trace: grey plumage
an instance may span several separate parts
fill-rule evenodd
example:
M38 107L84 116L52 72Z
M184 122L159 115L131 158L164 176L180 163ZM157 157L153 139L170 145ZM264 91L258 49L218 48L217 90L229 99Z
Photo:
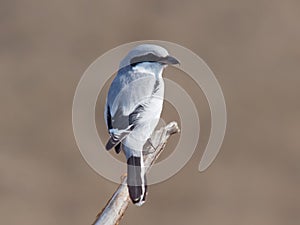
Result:
M110 87L106 100L105 113L106 124L110 135L110 139L107 143L106 148L108 150L114 147L118 154L122 149L126 156L128 167L127 171L128 175L127 182L131 200L137 205L141 205L144 203L147 189L146 180L143 164L143 146L150 137L156 126L159 120L163 105L164 87L164 82L162 76L163 69L169 64L177 64L178 62L174 57L170 57L166 49L156 45L145 44L134 47L122 61L118 72Z

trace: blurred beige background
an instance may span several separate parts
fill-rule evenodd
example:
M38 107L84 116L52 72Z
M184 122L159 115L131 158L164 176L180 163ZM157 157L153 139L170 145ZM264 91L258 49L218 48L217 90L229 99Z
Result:
M199 98L198 106L201 113L202 133L199 146L191 161L175 176L165 182L151 186L147 203L141 208L130 206L121 224L187 224L296 225L300 223L300 118L300 78L299 74L300 50L300 12L300 2L295 0L251 1L160 1L156 0L148 1L40 1L36 0L20 1L14 0L6 1L0 1L0 97L1 103L0 132L0 223L9 225L20 224L28 225L79 224L91 224L99 210L103 207L117 186L99 176L86 164L77 147L72 133L71 110L74 91L81 76L90 63L106 51L126 42L148 39L159 39L178 43L189 48L202 57L215 73L222 87L226 99L228 114L228 128L221 152L211 167L204 174L197 171L199 161L209 133L209 112L204 97ZM164 112L164 118L172 120L175 115ZM179 138L175 135L169 143L169 149ZM184 85L190 87L187 80Z

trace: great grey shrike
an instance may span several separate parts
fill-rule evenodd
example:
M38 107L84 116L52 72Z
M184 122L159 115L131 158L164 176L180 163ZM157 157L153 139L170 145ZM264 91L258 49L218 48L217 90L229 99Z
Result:
M140 206L145 202L147 191L147 184L143 159L143 147L153 132L159 121L163 106L164 88L164 82L162 76L163 70L169 65L180 63L177 59L169 55L168 51L161 46L150 44L142 44L132 49L121 62L117 75L112 82L107 95L104 115L107 127L110 137L106 145L107 151L114 147L117 154L122 150L125 154L127 161L127 184L130 198L134 204Z

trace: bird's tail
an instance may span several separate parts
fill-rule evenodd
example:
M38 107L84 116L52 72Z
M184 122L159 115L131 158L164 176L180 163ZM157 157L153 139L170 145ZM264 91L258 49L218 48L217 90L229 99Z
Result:
M132 156L128 158L127 163L127 174L128 172L127 180L127 184L130 198L135 205L140 206L144 203L146 199L147 189L147 184L145 172L143 162L143 158L142 156L140 157Z

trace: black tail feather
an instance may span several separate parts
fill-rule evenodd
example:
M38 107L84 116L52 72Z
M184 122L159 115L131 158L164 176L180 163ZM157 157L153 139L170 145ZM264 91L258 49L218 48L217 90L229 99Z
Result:
M140 157L131 156L127 161L128 168L127 171L128 175L127 180L129 195L131 199L134 204L142 204L145 200L146 199L147 187L146 175L144 173L142 174L141 162L142 158Z

